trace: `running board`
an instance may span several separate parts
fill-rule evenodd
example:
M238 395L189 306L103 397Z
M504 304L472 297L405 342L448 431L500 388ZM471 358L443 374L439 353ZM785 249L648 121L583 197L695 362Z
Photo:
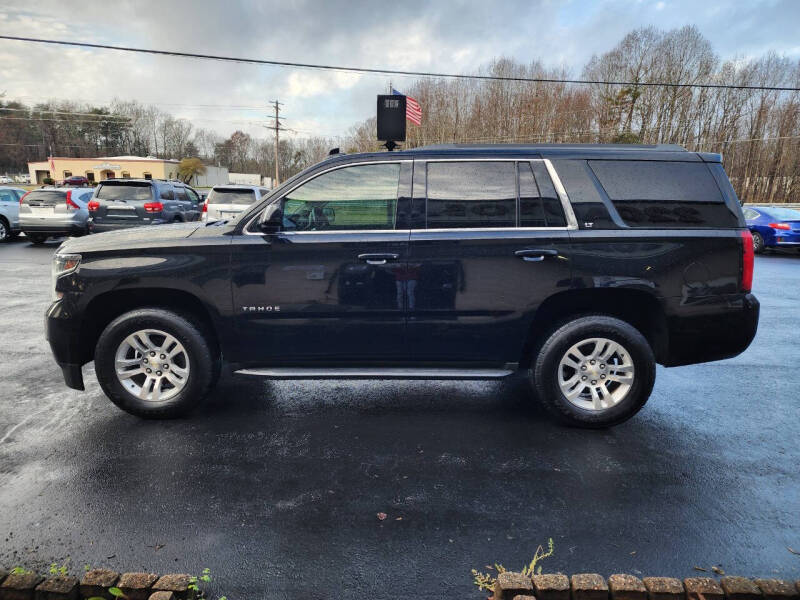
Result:
M515 371L507 369L478 369L414 368L278 368L243 369L235 372L238 374L259 376L274 379L430 379L434 380L453 379L468 380L497 379L512 375Z

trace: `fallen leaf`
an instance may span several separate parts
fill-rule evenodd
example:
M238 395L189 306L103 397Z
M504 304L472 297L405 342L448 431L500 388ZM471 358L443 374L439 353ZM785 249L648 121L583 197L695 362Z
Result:
M399 521L403 520L403 517L398 517L394 520Z
M700 571L703 572L707 572L707 569L697 566L693 566L694 570Z
M711 570L715 573L719 575L725 575L725 571L720 567L716 566L712 566L712 568Z
M631 554L629 555L635 555L637 551L633 551L629 553Z
M385 520L386 519L388 515L386 513L380 512L378 513L377 514L377 518L381 521Z

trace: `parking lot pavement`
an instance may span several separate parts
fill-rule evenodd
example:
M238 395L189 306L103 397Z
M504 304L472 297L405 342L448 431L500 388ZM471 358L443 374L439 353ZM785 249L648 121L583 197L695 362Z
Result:
M69 560L75 573L85 564L132 570L195 572L209 566L215 576L213 590L233 598L280 597L482 597L470 584L469 570L496 561L519 569L550 536L555 540L555 555L544 564L545 571L695 575L694 566L720 565L727 573L800 578L800 558L786 548L800 549L800 467L797 337L800 326L800 256L770 256L757 258L755 289L763 307L757 340L746 353L732 360L676 369L661 369L649 405L630 422L607 432L561 429L526 401L522 382L266 382L240 377L226 378L208 403L188 421L144 422L120 412L102 395L91 368L86 369L87 393L65 389L43 336L43 312L49 300L49 262L56 243L36 249L22 239L0 246L0 357L3 371L0 392L0 565L44 566Z

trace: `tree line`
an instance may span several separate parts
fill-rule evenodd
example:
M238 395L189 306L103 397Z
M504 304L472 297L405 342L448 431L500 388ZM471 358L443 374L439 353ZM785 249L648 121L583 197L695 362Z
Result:
M711 83L779 87L800 87L800 63L771 53L758 57L720 60L709 43L694 26L667 31L649 27L632 31L608 52L591 58L581 71L584 80L632 82L629 86L595 84L588 85L471 80L420 79L402 91L418 100L424 110L423 123L419 128L408 122L407 148L439 143L676 143L690 150L722 153L726 169L741 200L749 202L800 202L800 95L796 92L687 88L641 85L647 83ZM526 65L504 57L491 62L480 73L509 77L564 79L572 75L565 69L546 68L539 60ZM350 133L350 148L361 151L377 149L374 117L355 126Z

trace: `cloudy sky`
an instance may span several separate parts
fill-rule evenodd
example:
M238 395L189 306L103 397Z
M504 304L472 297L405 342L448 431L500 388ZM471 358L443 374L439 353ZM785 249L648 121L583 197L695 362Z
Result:
M12 2L0 0L0 34L24 36L290 61L445 72L471 72L494 57L507 56L526 62L538 58L549 66L566 66L576 77L592 54L605 52L633 28L650 25L668 29L694 23L722 58L756 56L770 50L800 59L800 0L589 0L401 1L364 0L336 1L237 1L107 0ZM103 104L115 97L154 104L199 126L227 134L238 128L263 138L268 101L276 98L283 102L284 124L304 137L312 135L337 136L374 112L375 94L385 91L389 77L236 64L73 48L54 47L0 40L0 94L29 103L51 99L71 99ZM394 77L394 86L402 91L407 78Z

